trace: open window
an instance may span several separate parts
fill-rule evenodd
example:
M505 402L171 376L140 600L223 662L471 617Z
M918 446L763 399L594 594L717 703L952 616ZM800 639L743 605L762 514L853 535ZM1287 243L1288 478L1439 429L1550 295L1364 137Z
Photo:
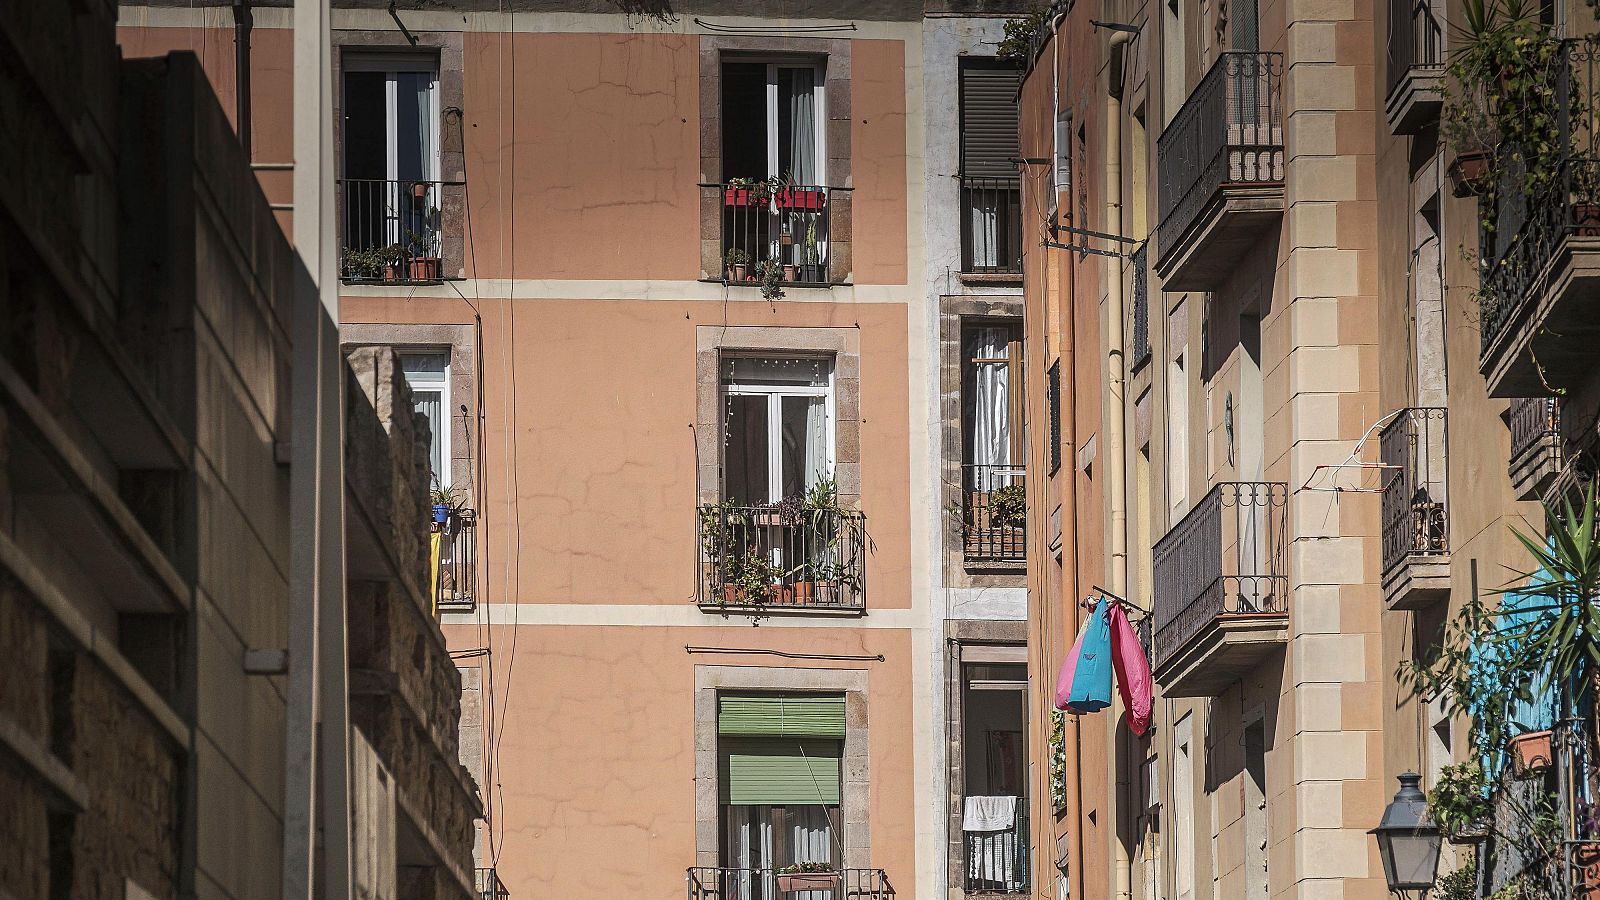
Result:
M723 247L726 279L735 282L760 280L762 268L767 262L779 267L783 281L817 284L828 282L829 193L826 185L826 156L823 66L817 61L804 59L760 60L739 58L722 63L721 92L723 211Z
M964 552L967 562L1018 562L1026 559L1025 476L1026 443L1023 428L1022 354L1021 327L1015 321L983 320L964 323L962 333L963 359L963 412Z
M721 864L736 875L726 887L728 900L830 900L834 891L779 891L778 870L797 864L819 864L837 872L843 864L845 840L841 805L843 745L845 734L845 697L841 694L772 693L768 694L724 694L718 698L718 775Z
M964 57L960 61L959 77L960 105L960 175L962 198L962 272L978 274L1020 274L1022 248L1020 182L1015 161L1020 157L1016 94L1021 71L1011 63L989 58Z
M966 893L1027 894L1030 868L1026 781L1027 768L1025 711L1028 684L1025 664L1011 661L1025 658L1025 648L972 646L962 649L962 760L964 859Z
M347 280L437 280L440 276L440 188L438 75L436 59L425 56L348 52L343 56L341 190L345 256L342 276Z
M758 506L804 495L812 487L833 477L833 424L832 359L825 357L793 357L787 358L734 356L723 359L723 387L725 402L724 498L740 505Z

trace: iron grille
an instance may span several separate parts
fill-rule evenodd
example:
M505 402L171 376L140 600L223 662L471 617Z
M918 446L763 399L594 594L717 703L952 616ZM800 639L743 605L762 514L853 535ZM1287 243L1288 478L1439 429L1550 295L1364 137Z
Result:
M443 279L442 207L445 182L402 180L341 179L338 183L342 222L341 280L350 283L432 283Z
M1131 355L1131 371L1137 370L1150 360L1151 354L1149 335L1149 312L1147 258L1147 243L1141 243L1134 251L1131 258L1132 274L1133 326Z
M473 612L476 608L476 511L471 509L451 510L445 523L434 523L433 527L439 539L435 589L435 608L441 612Z
M796 891L780 891L780 881L785 873L769 868L691 867L686 874L688 900L804 900L810 898L849 898L853 900L888 900L895 897L895 892L883 869L848 868L827 873L816 873L815 883L832 882L830 887Z
M962 272L976 274L1020 274L1022 270L1022 232L1020 178L990 178L962 176L961 181L961 208Z
M1231 482L1218 484L1153 547L1154 621L1154 655L1159 669L1220 615L1234 614L1277 615L1287 614L1287 572L1285 563L1288 486L1283 483Z
M964 832L965 891L969 894L1027 894L1029 890L1031 865L1030 848L1030 835L1026 810L1026 798L1018 798L1013 825L1007 829L979 832Z
M1409 559L1414 554L1439 554L1448 552L1446 409L1441 408L1414 408L1401 411L1380 433L1380 457L1383 467L1382 517L1383 521L1383 568L1385 572Z
M1389 35L1387 49L1387 91L1391 95L1413 69L1442 70L1444 63L1444 35L1438 20L1434 14L1431 0L1389 0Z
M1542 446L1554 449L1559 454L1561 421L1558 400L1553 397L1511 399L1509 407L1509 417L1512 459L1518 458Z
M813 286L829 284L830 211L835 199L835 190L820 186L780 184L765 182L734 181L720 185L720 200L722 208L724 280L730 283L760 283L764 266L778 266L784 282Z
M1026 560L1025 466L968 464L963 466L963 529L964 559L969 562L1021 563Z
M1049 434L1049 474L1053 475L1060 469L1062 452L1060 409L1061 398L1060 371L1060 363L1059 359L1048 368L1046 398L1048 410Z

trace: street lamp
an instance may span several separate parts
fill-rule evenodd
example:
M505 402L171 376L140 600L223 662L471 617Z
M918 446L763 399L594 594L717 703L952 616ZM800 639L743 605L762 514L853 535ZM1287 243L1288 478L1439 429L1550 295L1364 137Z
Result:
M1368 833L1376 836L1388 889L1394 893L1411 890L1425 890L1433 886L1441 847L1441 831L1428 814L1426 797L1419 788L1420 776L1412 771L1398 776L1400 788L1384 812L1378 826Z

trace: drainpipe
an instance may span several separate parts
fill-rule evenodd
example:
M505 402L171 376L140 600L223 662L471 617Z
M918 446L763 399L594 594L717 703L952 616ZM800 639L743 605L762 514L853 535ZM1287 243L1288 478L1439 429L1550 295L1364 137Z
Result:
M1110 268L1107 305L1110 316L1106 365L1110 410L1105 422L1107 489L1110 499L1111 589L1120 596L1127 596L1128 560L1125 437L1126 413L1125 319L1122 257L1116 257ZM1129 31L1113 31L1107 44L1110 57L1106 111L1106 219L1109 232L1124 234L1121 162L1121 130L1122 118L1121 85L1124 49L1133 36ZM1131 894L1131 863L1123 832L1127 825L1120 814L1114 814L1115 824L1112 834L1114 853L1114 897L1127 899ZM1116 812L1132 813L1128 759L1119 759L1117 734L1113 717L1109 759L1114 769L1111 784L1121 802L1116 804Z
M252 112L251 107L250 46L251 32L253 27L252 0L235 0L232 9L235 22L236 65L236 125L238 137L247 162L251 161L252 142L251 137Z

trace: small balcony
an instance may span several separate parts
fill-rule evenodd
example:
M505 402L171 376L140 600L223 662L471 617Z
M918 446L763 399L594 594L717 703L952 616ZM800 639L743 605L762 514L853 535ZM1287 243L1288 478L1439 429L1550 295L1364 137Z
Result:
M1413 135L1437 119L1442 105L1445 50L1444 32L1433 10L1433 0L1389 0L1389 34L1387 52L1387 88L1385 110L1391 133L1398 135Z
M1284 144L1281 117L1282 54L1276 53L1230 51L1222 53L1160 136L1157 145L1160 206L1157 269L1166 291L1215 290L1237 269L1240 256L1282 215L1284 207Z
M867 543L864 514L856 511L835 509L810 509L787 501L763 506L739 506L726 503L701 505L698 512L697 604L707 611L861 613L865 608L865 567Z
M385 284L408 285L441 283L448 268L445 224L446 188L456 186L453 182L357 179L340 179L336 195L340 209L342 246L339 277L346 284Z
M1511 442L1509 472L1514 490L1519 500L1533 500L1542 498L1561 470L1563 463L1560 403L1553 397L1517 398L1510 401L1509 418Z
M888 900L897 896L883 869L849 868L822 873L789 874L770 868L740 868L692 867L687 870L687 900Z
M1014 823L1010 828L993 831L964 831L964 889L967 896L1027 895L1029 891L1031 867L1030 834L1026 809L1026 798L1018 798Z
M963 552L965 563L970 567L1016 571L1025 567L1027 542L1025 468L1021 466L977 465L963 465Z
M454 509L442 513L444 521L440 521L441 513L436 509L431 531L433 542L434 581L432 587L436 613L470 613L476 610L476 511L471 509Z
M1447 410L1440 408L1414 408L1403 410L1380 432L1380 458L1382 465L1382 582L1389 609L1417 609L1447 596L1450 582L1447 495Z
M1508 398L1536 396L1581 383L1593 372L1595 346L1600 342L1600 142L1590 113L1600 96L1600 36L1562 41L1551 82L1555 93L1557 140L1545 158L1555 160L1549 185L1531 194L1525 187L1524 174L1503 155L1494 205L1486 211L1496 226L1479 240L1484 264L1480 287L1479 315L1482 343L1480 366L1491 396Z
M962 281L996 281L1014 283L1019 280L1022 272L1022 233L1020 179L962 176L961 181Z
M1286 547L1288 485L1281 483L1236 482L1218 484L1156 544L1153 551L1154 623L1154 677L1168 697L1205 697L1217 695L1285 645L1288 625Z
M1128 351L1131 372L1136 372L1149 362L1152 354L1149 333L1149 306L1147 242L1139 244L1130 257L1132 278L1132 338Z
M769 266L773 270L769 281L788 286L825 287L837 281L830 264L831 212L840 192L830 188L738 179L724 184L712 185L722 216L721 280L731 285L761 286Z

